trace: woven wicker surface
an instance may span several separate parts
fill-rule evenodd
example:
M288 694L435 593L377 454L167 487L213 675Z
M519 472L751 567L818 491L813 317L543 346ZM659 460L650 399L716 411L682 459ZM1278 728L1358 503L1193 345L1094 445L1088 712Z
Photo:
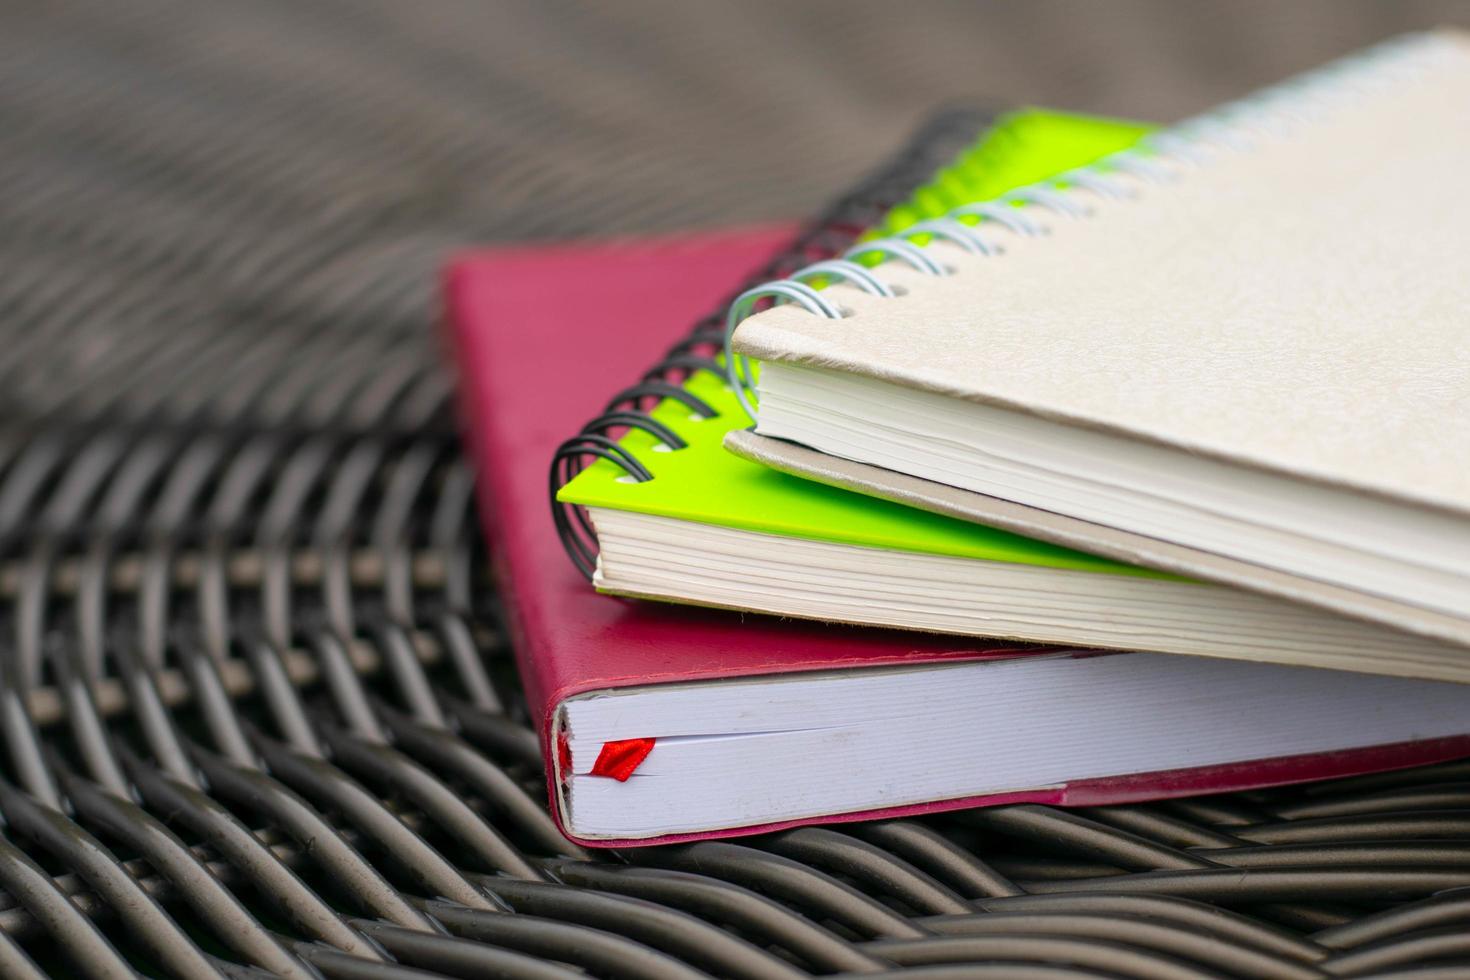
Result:
M0 810L0 976L89 975L424 977L907 975L913 977L1470 976L1470 763L1261 794L1081 811L1025 806L615 855L582 853L554 832L541 801L540 766L484 571L434 338L433 271L445 252L466 242L664 228L807 213L889 151L936 102L1036 103L1169 119L1402 28L1467 17L1464 7L1405 4L665 5L456 4L13 0L0 6Z

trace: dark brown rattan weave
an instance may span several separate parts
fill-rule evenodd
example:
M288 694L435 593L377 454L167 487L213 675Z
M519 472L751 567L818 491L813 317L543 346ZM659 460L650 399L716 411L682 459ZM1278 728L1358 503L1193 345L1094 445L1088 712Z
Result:
M7 3L0 26L0 793L0 976L465 977L1131 977L1470 977L1470 762L1270 792L1087 810L1021 806L622 853L587 853L561 839L544 810L538 749L527 722L472 517L473 477L460 459L433 334L433 271L448 248L481 239L662 226L737 215L740 197L793 192L775 174L698 150L675 162L598 151L567 92L516 87L534 47L475 60L465 25L506 21L576 34L618 19L571 8L454 7L439 21L394 5L116 3ZM941 157L981 125L975 113L950 112L921 141ZM848 43L870 38L839 6L824 12ZM689 167L713 195L672 188L670 175ZM619 99L594 91L586 104L606 109ZM545 120L579 120L575 134Z

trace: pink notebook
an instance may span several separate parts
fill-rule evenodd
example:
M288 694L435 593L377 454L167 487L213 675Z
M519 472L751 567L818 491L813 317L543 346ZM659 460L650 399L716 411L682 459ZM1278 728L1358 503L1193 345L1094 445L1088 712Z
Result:
M1439 761L1470 751L1470 687L1139 653L1098 656L781 620L598 596L562 552L554 532L546 484L551 451L603 406L611 389L631 378L790 237L790 228L775 227L637 241L488 250L459 258L445 278L469 447L479 464L482 513L530 704L541 733L553 814L568 837L588 846L627 846L760 832L807 823L866 819L1015 801L1089 805L1257 787ZM1207 754L1216 736L1193 735L1196 719L1240 730L1266 749L1239 759L1063 779L1069 760L1110 742L1187 762ZM1036 760L1035 781L1011 767L1005 788L983 793L946 791L943 780L983 756L1020 755L1061 734L1061 757ZM1364 746L1353 717L1402 706L1397 737ZM1133 694L1150 687L1146 717L1129 717L1106 706ZM1270 758L1311 725L1314 750ZM901 718L894 705L916 703L937 713L927 723ZM973 724L1005 716L1000 733L976 733ZM1237 691L1236 702L1209 707L1212 692ZM811 724L790 723L805 710Z

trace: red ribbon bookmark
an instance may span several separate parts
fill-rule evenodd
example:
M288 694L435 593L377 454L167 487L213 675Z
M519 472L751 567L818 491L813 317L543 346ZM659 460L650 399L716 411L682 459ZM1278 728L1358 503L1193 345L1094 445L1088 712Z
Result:
M627 780L653 749L656 738L633 738L605 742L590 772L594 776L611 777L621 782Z

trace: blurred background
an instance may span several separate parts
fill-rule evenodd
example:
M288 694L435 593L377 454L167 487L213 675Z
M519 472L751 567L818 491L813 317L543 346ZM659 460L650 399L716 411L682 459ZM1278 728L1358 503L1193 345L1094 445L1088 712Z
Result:
M346 337L431 371L435 271L446 253L469 243L629 233L803 216L897 146L932 108L951 103L1003 109L1027 103L1168 122L1402 30L1470 21L1470 4L1419 0L1176 2L716 2L591 3L473 0L5 0L0 5L0 315L0 407L27 414L191 416L212 408L224 377L302 357L332 377Z
M87 911L144 968L201 937L260 938L255 931L204 927L196 910L218 900L208 875L177 887L133 863L168 915L124 891L91 898L77 868L97 869L89 828L133 856L146 836L108 746L129 747L192 779L185 748L203 741L260 778L203 783L326 894L376 916L460 871L424 858L420 830L454 862L536 880L544 856L576 857L541 810L542 771L485 571L438 328L437 273L449 253L475 245L803 218L897 149L936 108L1038 105L1168 122L1407 29L1470 21L1470 4L1386 1L1149 2L560 2L532 0L0 0L0 975L19 976L12 938L64 976L86 930L24 912L49 892L16 889L31 854L80 897L49 908ZM1110 852L1090 828L1061 851L1061 818L1008 831L947 824L959 847L1014 858L1026 876L1116 874L1115 860L1141 874L1206 866L1178 842L1308 841L1299 866L1272 852L1215 878L1232 905L1249 870L1267 896L1290 884L1295 905L1259 906L1312 933L1419 888L1464 883L1453 842L1433 843L1433 868L1394 835L1461 834L1456 818L1396 810L1463 806L1464 766L1258 807L1256 801L1131 817L1167 846L1125 838ZM375 718L392 718L380 693L450 748L416 749L458 792L466 765L484 777L466 799L493 819L493 833L425 817ZM288 839L328 837L267 807L293 790L353 827L354 868L387 870L392 882L330 872L332 848L291 849ZM872 921L821 899L792 912L700 912L754 934L805 936L812 923ZM891 909L930 902L885 865L871 874L873 936L909 935ZM1322 874L1339 840L1379 856L1381 879ZM173 825L214 826L215 810L169 792L144 802ZM268 719L313 766L261 763L255 731ZM1396 956L1436 955L1446 934L1405 940ZM691 918L670 932L682 950L708 943ZM957 877L989 881L987 865L952 861ZM252 907L269 891L225 876ZM349 769L383 798L347 794ZM1232 838L1246 812L1267 836ZM339 753L346 726L369 752ZM813 941L833 970L853 963ZM534 932L534 942L603 950ZM166 702L179 732L146 708ZM1372 927L1352 940L1381 950ZM353 960L334 975L365 976Z

